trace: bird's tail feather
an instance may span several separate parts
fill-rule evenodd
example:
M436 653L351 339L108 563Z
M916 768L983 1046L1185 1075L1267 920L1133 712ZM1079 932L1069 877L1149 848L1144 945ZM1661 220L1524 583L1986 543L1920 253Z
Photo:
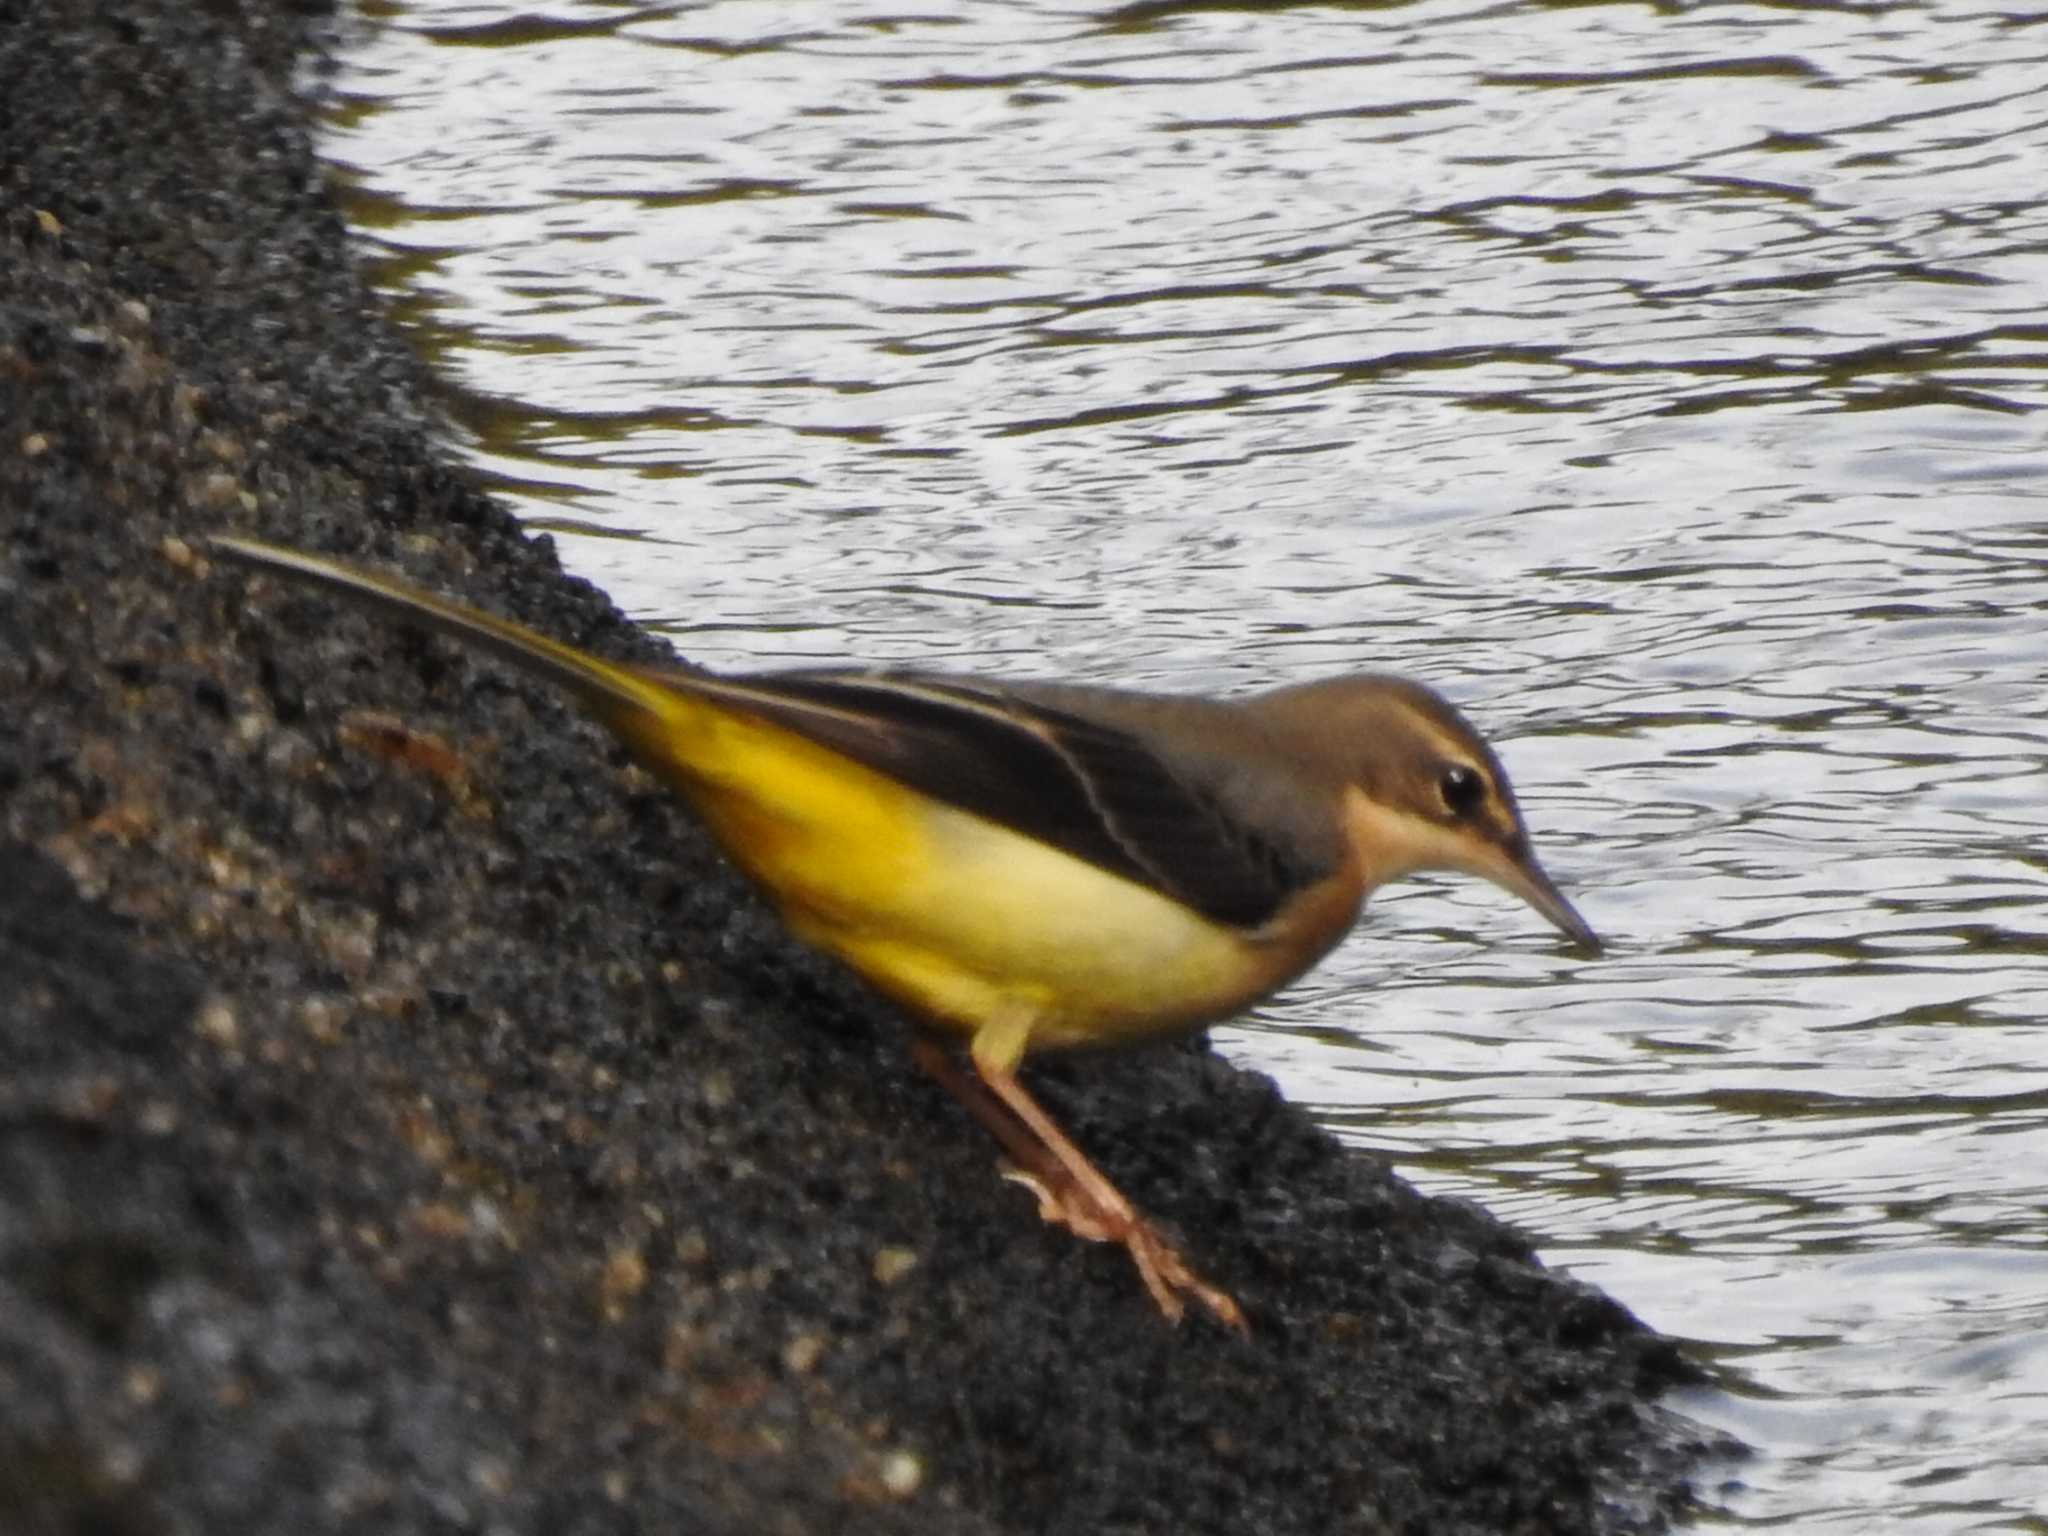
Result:
M566 688L606 718L614 718L622 711L659 710L666 691L627 665L607 662L511 621L382 575L324 557L238 537L215 535L206 540L209 549L234 560L314 585L357 604L409 620L480 646L523 669Z

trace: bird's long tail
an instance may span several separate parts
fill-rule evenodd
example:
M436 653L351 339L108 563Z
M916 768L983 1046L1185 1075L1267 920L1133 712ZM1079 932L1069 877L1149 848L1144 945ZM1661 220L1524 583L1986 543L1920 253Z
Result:
M238 537L215 535L205 541L210 549L233 560L319 586L358 605L421 624L482 647L514 665L565 687L603 718L614 719L642 711L662 712L663 699L673 699L673 690L651 682L630 666L608 662L512 621L436 595L390 577L357 568L332 559Z

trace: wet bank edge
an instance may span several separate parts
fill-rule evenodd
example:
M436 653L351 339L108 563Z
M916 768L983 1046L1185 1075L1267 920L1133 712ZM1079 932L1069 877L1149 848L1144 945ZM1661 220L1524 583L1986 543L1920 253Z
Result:
M223 527L375 560L621 658L662 653L465 482L432 427L433 385L362 286L292 85L327 20L319 5L34 0L0 31L0 1361L0 1507L20 1532L366 1529L385 1531L1650 1531L1684 1513L1708 1440L1653 1402L1688 1370L1676 1350L1602 1295L1539 1268L1521 1237L1467 1206L1425 1199L1313 1127L1264 1081L1192 1045L1048 1064L1035 1075L1086 1146L1246 1302L1255 1337L1161 1324L1121 1254L1042 1230L975 1127L912 1069L895 1018L789 940L671 801L556 698L448 646L204 561L193 536Z

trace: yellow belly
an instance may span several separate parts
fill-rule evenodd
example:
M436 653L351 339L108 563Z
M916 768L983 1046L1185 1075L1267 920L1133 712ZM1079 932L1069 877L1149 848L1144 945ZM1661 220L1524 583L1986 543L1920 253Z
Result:
M773 895L799 936L841 957L876 987L935 1024L977 1037L976 1054L1013 1059L1027 1049L1110 1044L1197 1025L1234 1011L1265 990L1268 964L1253 942L1164 896L994 823L944 805L794 733L686 696L663 729L629 731L639 754L687 795L734 860Z

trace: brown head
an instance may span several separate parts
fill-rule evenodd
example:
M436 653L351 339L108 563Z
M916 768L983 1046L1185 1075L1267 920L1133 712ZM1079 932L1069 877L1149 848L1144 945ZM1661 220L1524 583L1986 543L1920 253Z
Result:
M1280 689L1251 701L1256 711L1311 746L1319 767L1335 775L1348 836L1368 888L1420 871L1445 868L1479 876L1516 895L1586 949L1598 951L1601 941L1541 869L1510 784L1497 756L1457 710L1431 689L1408 680L1384 675L1360 675Z

